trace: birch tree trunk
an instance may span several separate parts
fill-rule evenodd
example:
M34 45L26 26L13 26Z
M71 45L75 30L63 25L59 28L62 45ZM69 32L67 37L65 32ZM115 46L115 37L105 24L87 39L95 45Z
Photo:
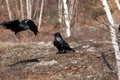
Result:
M101 0L104 7L104 9L106 13L108 20L110 24L109 29L110 27L111 37L113 46L115 53L116 59L116 63L118 70L118 76L119 80L120 80L120 63L119 59L120 61L120 56L119 47L117 41L116 32L114 28L114 22L111 14L110 9L108 5L107 0Z
M20 0L20 4L21 10L22 19L24 19L24 15L23 6L23 0Z
M42 0L41 4L41 8L39 17L39 21L38 30L40 29L42 17L43 10L44 0Z
M119 11L120 11L120 7L119 0L115 0L116 3Z
M65 19L66 29L67 37L70 37L71 36L70 27L70 20L68 14L68 7L66 1L67 3L67 0L63 0L64 12L64 19L65 17L64 21Z
M39 0L37 0L36 7L34 13L33 12L33 16L35 19L38 11L39 5Z
M62 5L63 7L62 2L63 1L59 0L58 3L58 11L59 19L58 20L61 25L62 23L62 16L63 18L62 13L62 7L63 9Z
M12 17L9 4L8 0L6 0L7 8L9 16L9 19L12 20Z
M74 13L75 0L70 0L69 5L69 14L70 22L72 20Z
M75 23L76 21L77 9L78 0L69 0L69 16L71 24L69 25L74 26L72 25L77 24Z
M75 1L74 12L74 24L76 25L78 13L77 10L78 12L77 8L78 4L78 0Z
M33 1L29 0L29 19L33 18L32 17L32 2Z
M15 1L16 3L16 12L14 16L16 16L12 18L19 18L20 16L20 12L18 6L18 1L17 0Z
M29 6L29 0L26 0L26 4L27 14L27 18L30 19L30 15Z

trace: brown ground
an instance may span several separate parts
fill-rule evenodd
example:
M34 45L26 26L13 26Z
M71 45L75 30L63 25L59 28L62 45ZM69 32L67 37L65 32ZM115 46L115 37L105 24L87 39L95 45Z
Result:
M64 25L61 27L59 26L55 28L55 26L51 25L44 21L40 29L40 33L35 37L32 32L28 33L27 31L20 32L21 37L18 40L12 31L4 29L0 27L0 80L118 80L117 77L117 71L115 57L114 50L112 45L109 31L108 27L106 27L102 24L99 23L93 19L92 19L90 15L94 13L94 10L90 10L95 8L95 12L100 6L99 2L93 2L97 0L95 0L89 2L89 4L94 4L94 3L98 6L97 7L93 7L92 9L90 5L84 5L88 0L81 0L82 2L78 4L80 5L79 10L77 15L78 19L75 20L77 21L75 25L71 26L71 29L72 37L68 38L66 38L66 33ZM53 34L58 31L61 32L61 33L68 43L74 48L75 48L76 52L69 52L65 54L56 54L57 50L53 45L52 42L54 38ZM113 1L109 0L111 8L114 10L113 15L115 23L118 26L119 23L120 13L117 9L117 8L113 2ZM3 7L3 8L0 9L0 20L1 22L9 18L8 17L7 11L5 5L5 1L3 5L1 0L0 1ZM119 43L120 38L119 33L117 27L116 28L118 40ZM14 7L14 4L10 4L13 5Z
M110 42L104 42L86 41L75 41L77 40L73 38L71 42L67 39L71 46L75 47L76 52L70 52L66 54L56 54L57 51L50 42L46 43L42 42L38 43L21 43L23 44L15 43L8 43L10 44L4 43L8 45L8 47L4 46L4 48L1 48L0 51L0 80L117 80L117 76L115 64L115 58L112 46ZM37 59L40 61L38 62L34 61L26 62L25 61L32 59ZM110 66L110 67L108 66L109 64ZM21 60L21 64L20 62Z

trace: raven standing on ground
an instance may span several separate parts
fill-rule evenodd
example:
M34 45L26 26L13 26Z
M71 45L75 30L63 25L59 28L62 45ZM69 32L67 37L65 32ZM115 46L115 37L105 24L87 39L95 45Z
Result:
M1 25L4 27L2 28L9 29L14 32L15 32L15 34L16 36L18 32L27 30L31 30L31 31L35 33L33 34L37 35L39 32L37 27L33 21L29 19L25 19L22 21L20 22L17 18L17 20L6 21L0 24Z
M54 46L58 49L58 53L65 53L69 51L71 51L75 52L75 50L71 48L70 47L68 43L64 40L59 32L58 32L54 34L55 40L53 42Z

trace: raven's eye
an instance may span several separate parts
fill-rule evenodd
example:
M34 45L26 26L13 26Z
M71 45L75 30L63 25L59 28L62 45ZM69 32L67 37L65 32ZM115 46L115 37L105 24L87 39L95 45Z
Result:
M56 37L57 42L58 41L61 41L61 38L60 37Z

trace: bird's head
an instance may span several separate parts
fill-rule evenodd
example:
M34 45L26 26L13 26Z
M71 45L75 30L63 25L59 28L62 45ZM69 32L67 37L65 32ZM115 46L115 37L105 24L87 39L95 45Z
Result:
M54 33L55 40L60 41L62 40L62 36L61 36L60 32L55 32L57 33Z
M62 37L60 33L61 32L58 32L54 33L55 38L56 36L61 37Z

